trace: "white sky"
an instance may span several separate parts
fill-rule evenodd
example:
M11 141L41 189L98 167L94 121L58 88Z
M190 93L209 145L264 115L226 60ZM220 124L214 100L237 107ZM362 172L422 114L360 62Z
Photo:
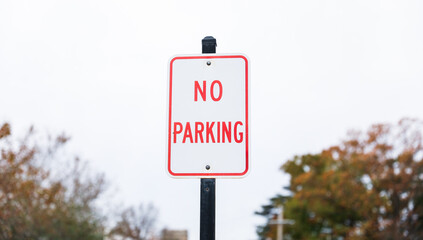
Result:
M251 111L252 171L246 179L217 180L216 240L256 240L255 227L264 220L252 214L287 184L287 178L278 170L281 164L294 155L317 151L338 142L351 127L363 129L375 122L395 122L405 116L423 118L423 2L398 0L326 1L229 1L200 1L66 0L62 1L0 0L0 121L9 121L18 134L33 124L41 131L56 133L64 131L73 137L70 148L73 152L90 161L93 169L104 172L117 190L114 200L125 204L154 203L159 210L159 227L167 226L172 229L189 229L190 240L199 239L199 179L181 180L169 178L165 171L167 61L175 54L201 54L201 39L208 35L214 36L218 41L217 53L244 53L250 57L252 84Z

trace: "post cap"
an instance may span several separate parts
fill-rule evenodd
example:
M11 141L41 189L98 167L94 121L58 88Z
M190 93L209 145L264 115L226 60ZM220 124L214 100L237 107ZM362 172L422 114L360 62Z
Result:
M216 39L214 37L210 36L206 36L206 37L202 39L202 53L216 53L216 45L217 47Z

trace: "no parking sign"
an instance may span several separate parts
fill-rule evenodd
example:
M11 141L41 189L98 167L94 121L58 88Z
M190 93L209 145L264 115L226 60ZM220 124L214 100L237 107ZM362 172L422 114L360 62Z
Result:
M244 177L250 169L249 152L249 74L249 62L246 56L241 54L223 55L208 54L195 56L176 56L171 59L169 65L167 140L167 172L174 177L190 178L195 177L207 178L224 177Z

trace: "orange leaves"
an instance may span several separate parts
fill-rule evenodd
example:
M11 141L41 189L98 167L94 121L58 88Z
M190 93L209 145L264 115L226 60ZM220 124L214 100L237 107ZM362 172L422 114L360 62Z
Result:
M104 189L104 182L102 177L92 177L86 173L84 167L78 166L79 161L70 161L70 167L57 172L57 168L51 168L50 164L62 161L56 158L54 154L59 149L70 139L63 134L53 140L43 141L36 137L33 127L21 142L4 137L10 135L10 125L4 125L0 130L0 148L1 152L0 165L0 239L63 239L66 235L66 239L102 239L104 230L94 209L92 203ZM59 177L52 177L52 169L54 169L54 175ZM54 156L56 161L51 161Z
M293 180L293 184L295 185L299 185L306 184L310 182L310 180L312 180L313 173L311 172L306 172L304 173L303 173L299 175Z
M4 123L0 129L0 139L10 135L11 134L10 125L7 123L5 123L5 125Z
M378 142L384 138L390 133L391 129L390 125L386 124L375 124L371 126L367 132L367 136L366 143L367 145L371 144L375 142Z
M423 123L419 120L403 119L397 125L383 124L376 124L370 127L368 131L364 133L357 131L351 132L347 139L340 144L321 151L320 153L297 156L283 164L282 169L291 176L291 183L290 190L293 196L285 204L287 217L295 220L295 224L290 231L292 235L299 239L324 238L330 233L331 238L356 239L385 239L390 236L394 236L409 239L420 239L423 234L423 224L419 223L423 217L423 151L422 137Z

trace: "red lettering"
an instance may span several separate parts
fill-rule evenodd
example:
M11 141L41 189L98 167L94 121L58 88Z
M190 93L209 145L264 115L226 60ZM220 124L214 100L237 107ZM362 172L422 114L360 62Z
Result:
M204 142L203 139L203 134L202 136L204 129L204 124L200 122L196 122L195 125L195 143L198 143L198 138L200 138L200 142L202 143Z
M243 122L241 121L234 122L234 124L230 121L227 122L223 121L221 122L218 121L214 122L186 122L185 124L180 122L173 122L173 143L177 143L178 138L178 134L183 134L182 143L232 143L232 140L237 143L242 143L244 139L245 132ZM191 124L193 125L191 129ZM215 125L217 125L215 130Z
M237 133L238 125L243 126L243 123L239 121L235 123L234 128L234 139L236 143L241 143L243 140L243 132L239 132L239 138L237 138Z
M182 131L182 124L179 122L174 122L174 130L173 134L174 134L173 142L176 143L177 138L177 134L181 133ZM179 130L177 130L177 126L179 126Z
M208 121L206 124L206 143L209 143L209 138L213 139L212 140L212 143L215 143L215 140L214 135L212 130L215 123L216 122L211 122L211 125Z
M228 122L228 126L225 122L222 122L222 142L225 143L225 135L226 137L227 138L229 143L231 143L231 122Z
M217 122L217 143L220 143L220 122Z
M182 143L185 143L186 142L186 138L189 138L191 143L193 143L192 133L191 129L190 124L191 123L187 122L185 128L184 136L183 139Z
M198 82L199 81L195 81L194 96L194 101L197 101L198 99L198 92L199 92L204 102L205 100L206 102L206 81L203 81L203 86L202 90Z
M218 80L216 80L212 82L210 90L211 93L211 97L213 101L219 101L222 97L223 92L223 88L222 83ZM217 98L215 97L214 92L214 85L217 83L219 87L219 94ZM204 83L203 84L204 86Z

